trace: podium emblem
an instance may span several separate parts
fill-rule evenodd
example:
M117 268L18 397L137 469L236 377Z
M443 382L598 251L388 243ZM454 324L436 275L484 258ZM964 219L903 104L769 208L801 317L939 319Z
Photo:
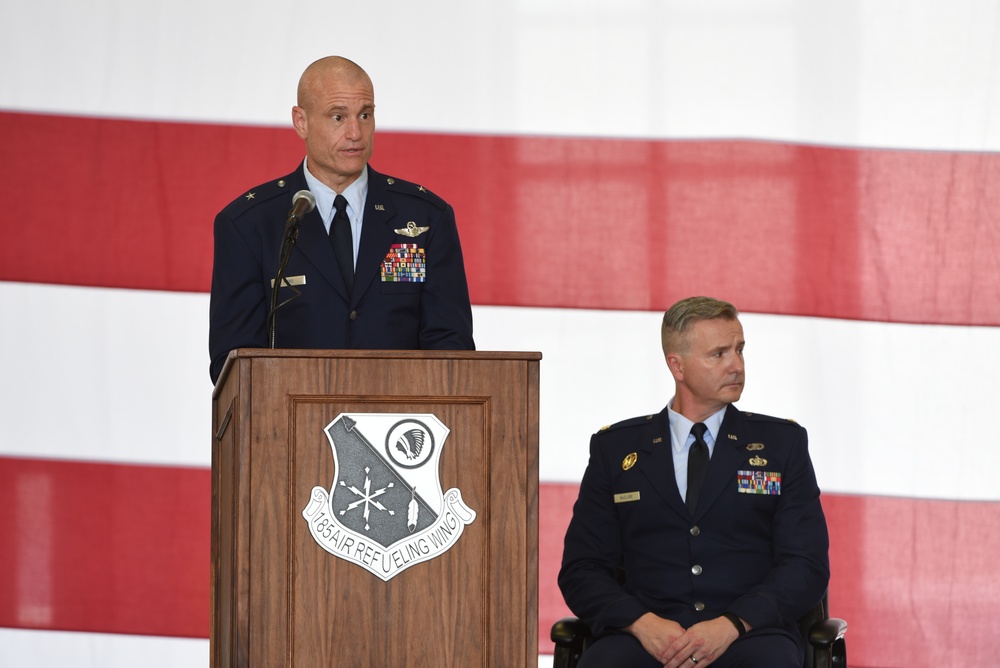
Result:
M412 565L437 557L455 545L466 526L475 520L477 514L465 504L459 489L442 490L439 477L440 456L450 430L432 414L381 414L339 414L324 430L332 449L335 473L330 489L314 487L309 501L302 513L316 542L330 554L363 567L386 582Z

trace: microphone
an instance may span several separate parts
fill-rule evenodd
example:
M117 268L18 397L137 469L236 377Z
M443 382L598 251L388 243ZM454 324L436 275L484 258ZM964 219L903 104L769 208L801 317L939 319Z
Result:
M290 226L296 225L301 221L302 217L315 209L316 205L316 198L309 190L304 189L295 193L292 200L293 205L286 219L286 228Z

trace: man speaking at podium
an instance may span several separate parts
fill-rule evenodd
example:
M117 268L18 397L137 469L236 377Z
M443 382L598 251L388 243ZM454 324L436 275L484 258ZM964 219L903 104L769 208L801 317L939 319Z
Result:
M306 157L295 172L248 190L222 210L215 219L209 343L211 380L216 383L230 351L241 347L357 349L474 349L470 299L453 207L422 186L376 172L368 164L374 147L374 87L366 72L350 60L332 55L312 63L301 76L292 115L293 127L305 143Z

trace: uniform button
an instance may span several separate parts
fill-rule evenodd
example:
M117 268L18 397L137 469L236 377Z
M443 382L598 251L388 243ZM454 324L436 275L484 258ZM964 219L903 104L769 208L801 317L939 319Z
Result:
M692 527L689 531L691 536L698 536L700 533L700 529L697 525Z
M691 571L693 575L700 575L702 572L702 568L701 566L696 564L697 565L692 566Z
M699 601L694 604L694 609L699 612L703 611L705 609L705 605L704 603Z
M352 310L349 317L352 321L357 319L358 318L358 314L356 310Z

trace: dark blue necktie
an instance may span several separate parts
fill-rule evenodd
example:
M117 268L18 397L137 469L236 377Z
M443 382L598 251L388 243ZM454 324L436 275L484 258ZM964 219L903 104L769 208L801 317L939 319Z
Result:
M709 458L708 447L704 439L707 428L704 423L695 423L690 430L695 439L689 450L688 463L686 504L690 513L694 514L698 502L705 476L708 470Z
M332 221L330 233L330 242L342 273L348 292L352 291L354 272L353 241L350 220L347 213L347 200L341 195L337 195L334 202L335 214Z

